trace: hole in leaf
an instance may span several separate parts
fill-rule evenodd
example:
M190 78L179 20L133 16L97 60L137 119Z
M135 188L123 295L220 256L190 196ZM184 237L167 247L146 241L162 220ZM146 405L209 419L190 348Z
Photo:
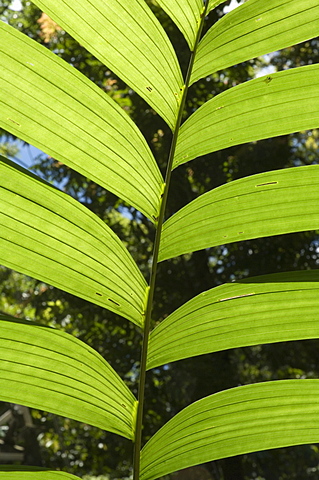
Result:
M255 293L249 293L247 294L241 295L219 299L219 302L221 302L235 299L242 298L255 295Z

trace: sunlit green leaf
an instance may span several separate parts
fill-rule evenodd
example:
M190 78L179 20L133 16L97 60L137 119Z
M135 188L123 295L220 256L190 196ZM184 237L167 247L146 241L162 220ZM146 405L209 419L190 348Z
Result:
M182 254L213 246L227 244L233 242L287 233L319 229L319 165L312 165L268 172L251 176L225 184L199 197L181 209L164 223L159 257L160 261Z
M107 362L93 349L74 337L64 332L32 323L20 321L0 314L0 399L7 402L20 404L54 413L102 428L131 439L134 438L134 420L136 405L136 401L129 389Z
M181 129L174 161L174 167L199 156L230 146L290 133L297 131L319 127L319 97L317 93L319 86L319 65L310 65L261 77L230 89L210 100L197 110L184 124Z
M48 469L34 467L14 465L0 465L0 480L80 480L80 478L71 474L61 471L56 471Z
M245 61L286 47L313 38L319 34L319 5L317 0L305 0L301 1L289 0L269 0L265 1L255 0L250 0L242 5L228 13L211 28L200 42L195 60L191 81L194 82L203 77L225 68Z
M209 12L215 8L222 3L223 3L227 0L208 0L208 3L207 12Z
M143 312L146 288L146 283L132 258L118 238L107 225L90 211L72 198L0 156L0 263L8 267L41 280L117 313L139 325L143 324Z
M177 360L207 353L251 345L314 338L319 338L319 325L317 319L317 315L319 308L319 271L304 271L275 274L249 278L244 280L223 285L202 293L191 300L170 315L151 332L149 343L148 362L148 369Z
M140 132L128 116L111 98L79 72L47 49L4 23L0 21L0 59L1 63L0 82L0 126L88 177L130 203L150 218L157 217L163 180L150 150Z
M283 380L243 386L217 393L188 406L174 417L151 438L142 451L140 480L152 480L167 474L190 466L223 458L258 451L288 446L319 442L319 426L317 421L319 412L319 380Z
M174 129L180 99L182 92L183 82L178 62L172 46L164 30L149 8L144 0L130 0L129 3L116 0L97 0L93 2L89 0L34 0L34 3L53 19L82 45L121 78L147 101L165 120Z
M200 16L202 12L204 7L203 0L179 0L177 3L176 0L157 0L157 2L166 12L172 19L176 24L186 39L191 50L193 50L194 45L196 37L198 31L198 27L200 20Z

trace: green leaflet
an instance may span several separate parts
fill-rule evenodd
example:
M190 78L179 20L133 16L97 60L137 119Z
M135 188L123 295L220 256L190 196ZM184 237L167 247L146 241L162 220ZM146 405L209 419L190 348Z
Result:
M144 302L147 289L146 283L132 258L118 238L99 218L72 198L4 158L0 156L0 263L8 267L41 280L117 313L142 327Z
M135 398L123 381L103 358L93 349L74 337L61 331L29 322L24 322L0 314L0 399L7 402L16 403L43 410L71 418L121 435L130 439L134 438L134 423L136 404Z
M20 469L18 470L17 469L10 471L0 471L0 480L21 480L23 474L23 480L80 480L80 478L65 472L61 472L51 470L37 471L29 471Z
M243 386L220 392L200 400L187 407L170 420L151 438L142 451L140 480L151 480L174 471L198 464L218 459L252 452L288 446L319 442L319 427L318 423L319 405L319 380L284 380Z
M319 85L319 64L284 71L255 79L230 89L212 99L199 108L181 127L174 162L174 168L183 163L204 154L216 151L230 146L290 133L301 130L319 127L319 99L317 94Z
M157 0L157 3L162 7L175 23L183 34L188 44L191 51L193 50L200 20L200 16L204 7L203 0L179 0L177 3L176 0Z
M138 130L117 105L71 67L26 37L4 25L0 29L0 59L4 67L0 74L1 122L7 130L30 142L124 198L156 223L164 182L149 148ZM102 221L78 203L33 175L2 158L0 166L0 262L113 311L142 327L148 287L136 265L120 241ZM135 480L150 480L190 465L258 450L319 441L319 380L274 382L240 387L208 397L188 407L170 421L147 443L142 453L142 473L134 466ZM0 399L46 410L106 429L135 441L139 454L140 444L133 430L142 431L136 418L137 402L125 384L97 353L73 337L56 330L0 315ZM315 322L303 320L307 313L311 320L318 308L318 272L296 273L258 278L220 287L196 297L171 315L151 335L148 368L191 355L258 343L319 336ZM199 198L175 214L164 226L159 260L215 245L269 235L319 228L319 165L252 176L221 187ZM140 94L166 121L173 130L183 111L179 108L183 90L183 81L177 59L167 36L144 0L34 0L36 4ZM186 122L181 131L174 166L219 148L318 126L318 65L265 77L237 87L206 104ZM316 35L318 31L318 0L251 0L216 24L202 40L196 58L192 81L221 68ZM203 0L158 0L176 23L193 50ZM27 478L45 480L61 476L70 480L75 477L57 472L17 470ZM147 355L145 333L142 353L140 391L144 392L144 361ZM20 473L0 469L0 478L16 480ZM152 268L150 298L155 290L156 268ZM156 264L159 241L156 236L152 267ZM221 0L209 0L208 10L220 5ZM173 153L177 135L172 142Z
M127 201L153 220L157 218L163 181L157 165L143 136L129 117L111 98L76 70L46 48L4 23L0 21L0 60L2 65L0 75L0 123L3 128L40 149L83 174Z
M208 0L208 3L207 12L209 12L215 8L222 3L223 3L227 0Z
M164 30L145 2L145 0L130 0L129 3L116 0L72 0L72 2L65 0L34 0L35 4L44 11L98 59L114 72L139 94L159 113L172 129L174 129L180 98L182 94L183 81L179 65L173 48Z
M319 271L301 271L275 274L249 278L245 280L223 285L202 293L189 301L162 321L151 333L149 341L148 360L148 369L174 361L199 355L239 347L267 343L314 338L319 338L319 325L317 319L317 314L319 306Z
M319 34L319 5L317 0L305 0L301 1L289 0L269 0L265 1L255 0L250 0L227 14L211 28L200 42L195 60L191 79L192 83L203 77L225 68L245 61L286 47L313 38Z
M181 209L164 223L159 256L159 261L201 249L243 240L294 232L319 229L319 165L312 165L268 172L251 176L225 184L199 197Z
M14 465L0 465L0 480L80 480L80 478L71 474L61 471L55 471L47 469L43 469L34 467Z

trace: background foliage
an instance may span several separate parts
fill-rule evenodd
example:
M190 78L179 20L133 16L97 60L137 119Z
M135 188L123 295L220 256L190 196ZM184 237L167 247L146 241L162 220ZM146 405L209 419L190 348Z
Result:
M148 421L144 433L145 441L171 417L191 402L220 390L240 385L274 379L299 378L319 378L318 339L235 349L184 360L152 370L147 379L146 417ZM271 272L317 268L319 261L319 241L317 231L254 240L208 249L179 257L160 264L155 302L154 317L162 319L186 301L202 291L228 281ZM136 376L141 338L137 327L122 318L66 293L2 267L0 271L0 308L1 312L51 325L71 333L90 345L105 357L136 394ZM169 215L206 191L232 180L264 171L318 163L318 131L314 130L246 144L204 156L180 167L174 172L169 201ZM24 0L22 11L10 10L11 1L2 0L0 4L0 16L62 57L107 92L131 116L143 133L164 170L171 137L167 126L141 98L33 5ZM34 409L32 413L41 447L42 462L78 475L104 473L113 478L126 478L130 473L131 443L127 440L99 429ZM62 188L102 218L124 242L146 278L154 231L151 223L132 208L98 185L50 157L41 154L32 165L33 171ZM208 464L201 473L217 480L247 480L252 478L270 480L302 480L319 478L319 450L315 444L246 455ZM191 113L209 98L233 86L253 78L270 63L279 71L291 67L311 64L319 61L318 38L265 57L245 62L205 78L191 87L187 103L187 114ZM185 40L175 26L154 1L148 0L150 5L165 27L176 50L182 52L180 59L183 71L186 67L187 53ZM223 9L230 2L224 2L209 17L207 28L223 15ZM3 143L1 153L16 154L7 143ZM191 473L184 472L171 478L187 479ZM3 142L8 140L4 131Z

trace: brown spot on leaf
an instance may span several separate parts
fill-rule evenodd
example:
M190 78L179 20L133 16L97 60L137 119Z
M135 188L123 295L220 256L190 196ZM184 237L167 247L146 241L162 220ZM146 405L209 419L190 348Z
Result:
M108 297L108 301L109 301L117 306L120 306L120 304L113 300L109 298Z
M20 124L14 120L10 118L8 118L6 119L13 123L19 126L21 126L21 124Z
M278 184L278 182L276 181L272 181L274 182L267 182L260 184L256 185L256 187L258 187L272 185Z

